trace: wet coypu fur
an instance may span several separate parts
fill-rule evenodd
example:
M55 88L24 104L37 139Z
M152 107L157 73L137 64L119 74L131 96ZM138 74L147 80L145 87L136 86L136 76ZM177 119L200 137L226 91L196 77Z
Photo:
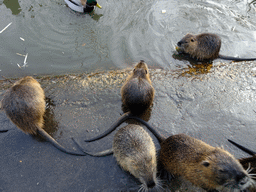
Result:
M241 164L228 152L221 148L211 146L207 144L202 141L189 136L184 134L177 134L169 137L161 143L161 146L159 159L162 164L167 171L175 176L182 176L196 186L200 187L208 191L224 190L225 188L230 189L244 190L253 184L250 176L243 168Z
M137 117L148 109L150 108L153 103L155 90L154 89L151 82L149 73L147 65L143 60L139 61L134 68L131 73L127 78L125 83L124 84L121 89L121 95L123 108L127 109L128 112L124 113L110 128L100 135L96 137L91 139L85 140L85 142L90 142L95 141L104 137L109 134L125 121L128 119L133 119L133 117ZM141 118L137 118L137 121L141 122ZM149 126L148 124L144 122L145 126Z
M140 190L145 190L146 191L150 188L161 188L160 184L156 176L157 172L157 166L156 151L155 146L151 137L141 126L133 124L129 124L119 129L116 133L114 137L113 144L113 148L100 152L94 154L89 152L84 151L87 155L102 157L100 156L105 156L109 155L113 153L118 163L124 170L129 172L142 183ZM83 149L78 145L74 139L73 139L79 148L83 151Z
M205 60L213 60L218 58L226 60L241 61L245 61L256 60L256 58L239 58L228 56L220 55L219 53L221 46L221 41L220 37L215 34L207 33L204 33L196 35L190 34L185 35L177 44L176 50L180 53L184 53L190 55L190 57L194 58L200 61Z
M31 76L28 76L23 78L18 81L8 90L6 92L2 101L2 107L9 119L20 129L24 132L31 135L36 136L41 136L44 138L57 148L62 151L68 154L82 156L86 155L83 153L77 153L70 151L68 151L62 146L43 129L44 121L43 117L45 113L45 107L46 105L44 92L39 83Z

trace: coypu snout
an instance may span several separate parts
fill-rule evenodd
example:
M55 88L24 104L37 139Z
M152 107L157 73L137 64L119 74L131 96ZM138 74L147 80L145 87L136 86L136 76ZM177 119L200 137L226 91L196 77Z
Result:
M147 182L147 187L149 188L153 188L157 185L156 184L154 180L150 180L152 181Z

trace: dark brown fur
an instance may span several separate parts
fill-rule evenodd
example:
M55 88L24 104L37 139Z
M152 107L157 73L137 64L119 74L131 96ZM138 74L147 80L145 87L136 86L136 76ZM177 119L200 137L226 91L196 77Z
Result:
M122 87L121 90L121 95L123 107L124 108L126 113L123 114L110 128L100 135L96 137L91 139L85 140L85 142L89 142L97 140L102 138L109 134L113 131L121 124L128 119L133 119L133 116L139 116L149 109L152 104L153 104L154 94L155 92L151 82L148 70L147 64L142 60L138 63L137 63L130 75L127 77L126 81ZM141 122L141 119L137 117L137 121ZM144 124L147 126L150 126L145 122Z
M27 76L16 82L6 93L2 101L2 107L6 113L9 119L20 129L24 132L35 136L37 135L41 136L51 143L57 148L65 153L75 155L83 156L86 154L81 154L73 152L69 152L58 143L43 129L44 121L43 117L45 113L45 95L43 90L40 85L33 77Z
M217 58L219 58L227 60L241 61L252 60L256 60L256 58L239 58L221 55L219 53L221 46L221 41L220 37L215 34L207 33L203 33L197 35L189 34L185 35L177 44L176 50L180 53L184 53L188 54L193 58L197 59L198 60L213 60Z
M127 108L129 112L130 112L134 115L137 115L142 113L146 110L152 105L154 97L154 89L151 82L149 73L147 65L144 61L140 61L135 67L131 73L127 78L125 83L124 84L121 89L121 96L123 105Z
M2 102L2 106L10 120L20 129L26 133L33 135L37 135L37 129L41 129L44 123L43 116L45 112L45 97L44 92L40 85L33 77L27 76L16 82L6 93Z
M229 153L223 149L217 147L213 147L201 141L191 137L184 134L172 135L161 143L160 156L159 158L165 169L170 173L175 176L182 176L196 186L200 187L207 190L215 190L223 189L226 184L226 188L243 190L251 185L251 179L247 172L243 168L241 164Z

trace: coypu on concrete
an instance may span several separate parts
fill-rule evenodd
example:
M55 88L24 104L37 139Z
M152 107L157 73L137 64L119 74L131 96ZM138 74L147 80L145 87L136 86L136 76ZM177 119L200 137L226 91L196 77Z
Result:
M204 33L196 35L190 34L185 35L177 44L176 50L180 53L184 53L188 54L193 58L197 59L198 60L213 60L218 58L226 60L243 61L245 61L256 60L256 58L239 58L221 55L219 53L221 46L221 41L220 37L215 34L207 33Z
M111 154L112 152L116 159L118 163L124 170L129 172L135 177L142 183L141 190L145 190L156 187L161 187L157 178L156 179L157 168L156 151L155 146L151 137L141 126L133 124L129 124L122 128L117 131L114 137L113 144L113 148L105 151L93 154L89 152L84 152L92 156L105 156ZM73 138L72 138L81 150L83 150L76 142Z
M245 152L251 155L252 155L252 157L244 158L242 158L238 159L245 169L249 169L248 172L249 170L251 174L256 174L256 152L253 151L233 141L229 139L228 138L229 143L230 141L231 143ZM254 178L255 180L255 177Z
M249 187L252 183L251 177L243 168L241 164L228 152L221 148L211 146L207 144L202 141L189 136L184 134L177 134L169 137L161 143L161 146L159 160L163 165L166 170L175 176L182 176L196 186L200 187L208 191L222 190L226 188L229 189L233 189L244 190Z
M124 84L121 89L121 93L122 103L123 107L127 109L128 111L121 116L110 128L100 135L96 137L91 139L85 140L85 142L89 142L97 140L109 134L125 121L128 119L131 119L131 116L138 116L148 109L153 103L154 96L154 92L155 92L151 82L147 65L142 59L134 68L131 73L127 78L125 83ZM136 120L140 121L140 117Z
M146 122L140 119L140 122L145 125L147 125L147 127L156 137L160 144L161 148L159 154L159 160L163 167L171 174L175 176L181 176L189 181L194 185L202 188L208 191L212 191L221 190L226 188L231 189L243 190L253 184L251 177L238 161L230 153L225 150L221 148L211 146L207 144L202 141L189 136L184 134L180 134L171 136L167 138L162 136L152 127ZM105 154L109 154L110 150L106 151L93 154L89 155L104 156ZM131 118L139 120L139 118L135 116L129 118Z
M6 92L2 101L2 107L5 112L10 120L20 129L24 132L30 134L34 136L38 135L43 137L57 148L62 151L68 154L75 155L83 156L86 154L81 154L69 151L68 151L62 146L54 139L43 129L44 121L43 117L45 112L45 95L43 90L38 82L31 76L28 76L23 78L18 81Z

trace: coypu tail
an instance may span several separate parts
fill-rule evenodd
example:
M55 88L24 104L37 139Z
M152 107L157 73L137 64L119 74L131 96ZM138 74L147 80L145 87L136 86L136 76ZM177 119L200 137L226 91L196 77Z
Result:
M100 135L94 138L86 140L83 141L88 142L90 142L98 140L104 137L112 132L120 125L125 121L127 120L130 115L131 117L131 113L129 112L125 113L110 127L110 128Z
M219 55L218 58L225 60L241 61L251 61L256 60L256 58L240 58L229 56Z
M8 132L10 130L0 130L0 133Z
M44 130L40 128L38 128L37 131L38 135L42 136L44 138L54 146L61 151L67 154L79 156L84 156L87 154L83 153L78 153L66 150L62 145L61 145L53 138Z
M247 153L251 155L256 155L256 152L253 151L235 142L229 139L228 140L228 141L240 149Z
M100 157L107 156L113 154L113 148L105 150L106 151L103 151L95 153L91 153L83 150L81 146L77 143L75 139L73 137L70 139L72 139L75 144L76 144L78 148L86 154L94 157Z
M152 127L145 121L138 117L134 116L133 115L131 112L126 112L128 113L124 113L110 128L100 135L94 138L90 139L84 140L86 142L90 142L98 140L106 136L112 132L125 121L129 119L134 119L146 126L155 136L158 140L161 143L165 138L162 137L159 133L155 131L153 127Z
M155 137L156 137L160 144L162 144L160 143L166 139L166 138L161 135L151 126L145 121L139 118L140 117L132 116L132 115L126 118L130 119L134 119L138 121L144 125L150 130L148 131L151 131Z

